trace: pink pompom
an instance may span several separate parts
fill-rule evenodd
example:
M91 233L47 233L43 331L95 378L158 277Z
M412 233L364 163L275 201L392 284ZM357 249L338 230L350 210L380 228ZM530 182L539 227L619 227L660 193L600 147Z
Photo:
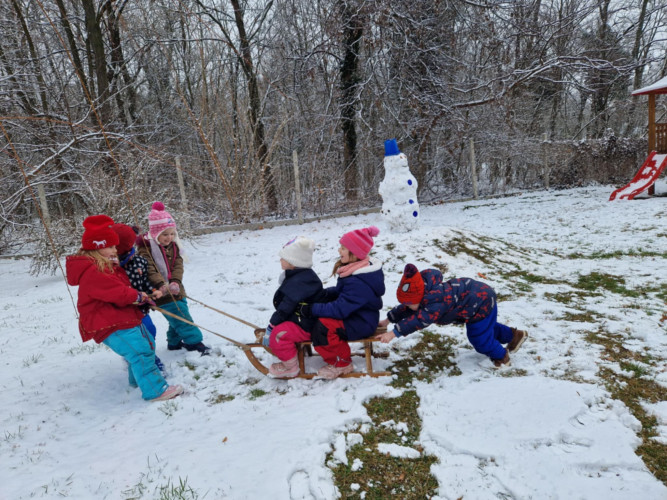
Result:
M165 208L163 203L158 201L157 201L152 204L152 209L155 210L163 211Z
M379 228L378 228L375 226L371 226L365 229L368 232L369 236L373 237L377 236L380 232Z

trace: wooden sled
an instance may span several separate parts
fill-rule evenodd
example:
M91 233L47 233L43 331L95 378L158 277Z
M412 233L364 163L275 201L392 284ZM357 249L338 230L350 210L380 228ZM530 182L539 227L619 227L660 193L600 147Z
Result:
M350 344L363 344L363 352L358 352L352 351L352 356L365 356L366 372L354 372L342 375L338 378L354 378L368 376L373 377L390 376L391 372L384 371L378 372L373 369L372 358L387 358L389 353L375 353L373 350L373 343L380 341L372 337L364 339L347 342ZM312 379L318 375L315 373L307 373L305 370L305 356L313 356L312 342L301 342L296 344L299 367L299 373L295 378ZM244 351L251 364L260 372L268 376L269 369L258 359L252 351L255 348L262 348L272 354L271 350L260 342L246 344ZM254 331L259 341L260 335L264 334L264 329L258 329ZM386 328L378 328L373 335L377 335L386 332Z

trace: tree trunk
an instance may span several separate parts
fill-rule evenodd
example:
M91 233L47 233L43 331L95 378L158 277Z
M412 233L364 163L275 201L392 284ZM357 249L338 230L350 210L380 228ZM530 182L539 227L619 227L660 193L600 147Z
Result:
M262 176L267 204L270 211L277 211L277 195L274 180L268 160L268 148L266 144L264 126L262 121L261 102L257 77L253 62L249 39L246 33L242 10L238 0L230 0L234 11L235 21L239 35L239 41L241 52L241 65L246 77L249 96L249 114L253 135L253 141L258 161L262 170Z
M341 123L343 135L343 162L346 197L350 200L358 200L358 194L360 174L357 159L356 111L358 103L359 63L359 54L363 32L361 20L359 13L356 9L356 5L350 5L350 0L341 0L342 21L343 25L343 42L344 54L340 69L341 89Z
M107 124L111 117L111 111L110 104L108 100L109 94L109 84L103 34L98 21L97 12L93 0L81 0L84 9L87 34L93 59L92 63L96 77L97 89L97 96L92 96L96 101L95 105L99 112L99 117L103 125Z

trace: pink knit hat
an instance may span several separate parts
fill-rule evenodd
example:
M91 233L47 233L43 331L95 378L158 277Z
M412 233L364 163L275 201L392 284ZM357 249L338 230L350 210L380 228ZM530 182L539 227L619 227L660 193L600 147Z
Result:
M163 203L158 201L157 201L152 204L152 209L148 217L149 223L149 235L151 239L156 240L161 233L168 228L172 228L176 229L176 224L170 213L166 211Z
M344 234L339 241L339 243L347 248L353 254L358 258L363 260L367 257L374 244L373 237L377 236L380 232L378 228L374 226L372 226L365 228L352 231Z

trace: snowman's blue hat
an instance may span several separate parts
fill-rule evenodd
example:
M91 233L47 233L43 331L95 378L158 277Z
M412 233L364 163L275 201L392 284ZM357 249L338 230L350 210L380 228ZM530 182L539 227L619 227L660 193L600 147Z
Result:
M385 156L389 156L398 155L400 152L397 144L396 139L392 139L388 140L385 140Z

